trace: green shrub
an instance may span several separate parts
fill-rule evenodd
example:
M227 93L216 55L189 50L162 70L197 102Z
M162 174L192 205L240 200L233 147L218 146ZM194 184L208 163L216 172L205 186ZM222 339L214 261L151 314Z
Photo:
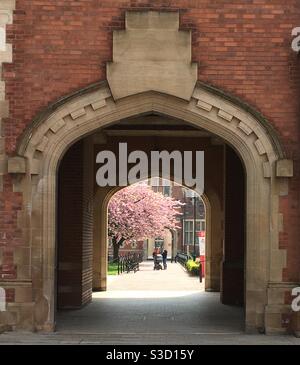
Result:
M186 268L188 272L192 275L199 275L199 268L200 264L196 262L195 261L190 259L186 263Z

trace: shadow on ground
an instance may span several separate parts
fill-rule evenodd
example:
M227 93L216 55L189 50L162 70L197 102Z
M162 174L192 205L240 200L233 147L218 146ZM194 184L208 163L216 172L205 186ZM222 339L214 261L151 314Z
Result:
M57 318L57 332L104 333L172 333L176 332L180 334L197 333L241 333L244 329L244 314L241 308L222 305L219 301L219 294L215 293L207 293L201 292L178 297L164 298L108 298L94 299L92 303L86 307L80 310L66 311L59 312Z

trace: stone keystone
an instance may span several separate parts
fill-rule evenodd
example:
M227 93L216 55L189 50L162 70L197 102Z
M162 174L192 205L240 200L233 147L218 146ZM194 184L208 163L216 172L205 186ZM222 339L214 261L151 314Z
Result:
M197 80L197 64L191 62L191 31L179 31L179 12L172 12L145 11L143 12L126 12L126 31L113 31L113 62L107 63L107 79L114 99L119 99L127 96L149 91L155 91L170 94L186 100L190 100Z

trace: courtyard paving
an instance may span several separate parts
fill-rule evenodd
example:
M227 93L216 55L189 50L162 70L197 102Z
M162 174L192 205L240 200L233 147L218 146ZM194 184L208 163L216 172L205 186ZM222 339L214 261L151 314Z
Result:
M288 344L300 345L300 340L292 336L282 336L250 335L244 333L244 313L242 308L221 305L219 299L219 293L208 293L204 291L204 283L200 283L198 278L190 277L179 264L168 264L168 269L164 271L153 271L152 262L145 262L141 264L139 272L108 277L108 292L94 293L92 303L81 310L65 311L59 312L57 316L57 331L53 333L8 332L0 335L0 344L102 344L117 345L126 344L159 345L234 344L248 344L271 345Z

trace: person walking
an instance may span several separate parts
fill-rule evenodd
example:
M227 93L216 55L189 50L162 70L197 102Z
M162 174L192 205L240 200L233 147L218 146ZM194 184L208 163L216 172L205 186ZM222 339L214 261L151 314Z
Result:
M168 269L167 268L167 250L164 250L162 254L163 264L164 270Z

